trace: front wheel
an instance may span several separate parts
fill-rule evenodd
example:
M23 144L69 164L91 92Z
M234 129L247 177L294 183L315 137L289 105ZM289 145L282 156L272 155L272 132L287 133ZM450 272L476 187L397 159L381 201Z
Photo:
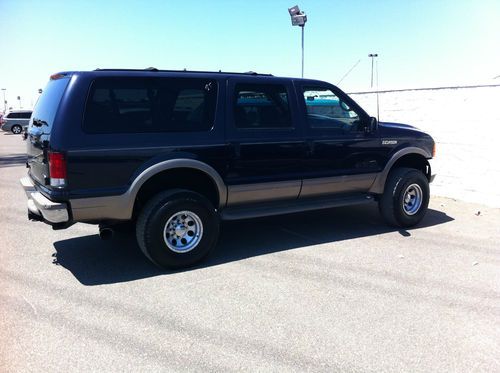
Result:
M136 228L136 235L138 243L142 251L153 263L162 268L177 268L191 266L204 259L214 247L217 241L219 230L219 219L214 207L207 199L199 194L185 190L178 189L160 193L147 202L138 218Z
M423 218L427 211L430 196L428 180L424 174L419 170L408 168L397 168L389 174L385 187L384 192L379 200L379 210L386 221L391 225L398 227L410 227L419 223Z
M22 131L22 127L19 125L14 125L11 129L12 133L15 134L20 134Z

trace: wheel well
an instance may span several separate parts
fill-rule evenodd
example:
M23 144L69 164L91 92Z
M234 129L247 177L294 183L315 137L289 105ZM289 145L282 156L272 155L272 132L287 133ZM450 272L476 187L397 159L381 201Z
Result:
M135 219L141 208L146 204L148 200L160 192L174 188L185 189L199 193L205 197L217 208L219 204L219 193L216 185L212 178L204 172L193 168L178 168L164 171L153 176L144 183L137 194L134 204L133 217Z
M403 167L413 168L421 171L427 178L430 182L431 174L431 170L430 165L426 158L419 154L407 154L398 159L391 168L391 172L394 168Z

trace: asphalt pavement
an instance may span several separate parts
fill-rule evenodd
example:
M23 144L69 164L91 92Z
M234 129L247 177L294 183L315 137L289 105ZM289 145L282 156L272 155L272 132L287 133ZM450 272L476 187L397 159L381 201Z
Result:
M429 212L420 226L406 230L396 230L384 225L375 205L341 208L276 217L226 223L217 249L202 266L184 271L161 273L142 256L132 235L123 234L110 241L100 241L95 225L78 224L64 231L53 231L47 224L27 221L26 198L17 180L26 174L24 150L25 145L20 136L0 133L0 372L135 371L287 371L360 372L382 371L443 372L500 371L500 210L440 197L432 197Z

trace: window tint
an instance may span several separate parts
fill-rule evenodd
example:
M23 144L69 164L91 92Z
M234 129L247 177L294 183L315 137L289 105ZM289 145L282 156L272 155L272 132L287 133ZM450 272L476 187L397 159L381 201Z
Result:
M11 113L9 114L5 117L12 119L18 119L20 117L19 114L20 113Z
M235 122L236 127L242 129L252 129L267 128L271 129L282 128L291 128L292 126L287 92L285 86L279 85L237 84L235 90L236 97L234 110Z
M23 112L25 113L20 113L20 118L27 119L29 119L31 117L31 113L29 112Z
M32 117L46 122L46 126L41 127L45 133L50 133L57 110L59 108L59 104L70 79L68 77L58 79L49 81L49 82L43 91L36 104L33 112Z
M129 78L106 78L97 80L93 83L86 108L83 127L86 132L93 133L127 133L206 131L213 127L217 89L215 81L196 79L161 79Z
M337 129L342 132L351 131L356 131L360 130L360 122L358 114L353 110L330 90L325 88L316 87L304 88L304 97L307 113L307 119L308 123L311 128L324 128Z

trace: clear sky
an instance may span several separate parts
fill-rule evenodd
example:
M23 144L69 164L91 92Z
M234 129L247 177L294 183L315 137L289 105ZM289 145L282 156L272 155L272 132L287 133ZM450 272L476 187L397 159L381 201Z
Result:
M339 0L197 1L192 0L174 1L112 1L0 0L0 88L6 88L8 104L18 108L17 95L21 96L23 106L28 107L36 98L38 88L43 88L51 73L66 70L86 70L108 67L180 69L266 72L282 76L300 76L300 28L291 26L287 8L297 4L309 15L305 33L305 76L329 81L336 84L348 70L360 60L358 64L339 86L347 91L369 90L371 66L367 53L379 53L379 85L381 89L480 83L500 83L500 62L500 0L343 0Z

